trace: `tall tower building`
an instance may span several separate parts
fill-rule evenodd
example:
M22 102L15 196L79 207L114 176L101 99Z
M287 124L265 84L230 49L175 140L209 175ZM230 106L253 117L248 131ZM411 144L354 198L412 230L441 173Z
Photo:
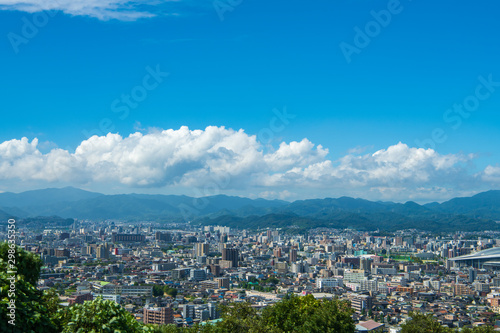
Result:
M198 257L205 256L208 254L209 250L209 244L207 243L197 243L195 249L195 256Z
M223 243L227 243L228 239L228 235L225 233L223 233L220 237L220 242Z
M224 248L222 251L222 260L225 261L231 261L232 263L232 267L238 267L239 252L237 249L229 248Z
M96 250L96 258L107 259L109 259L109 254L110 254L108 245L107 244L103 245L102 244L98 246Z

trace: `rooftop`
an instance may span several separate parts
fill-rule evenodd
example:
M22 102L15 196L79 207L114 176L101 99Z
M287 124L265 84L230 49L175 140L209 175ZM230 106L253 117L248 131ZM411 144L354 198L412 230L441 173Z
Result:
M484 259L500 259L500 247L496 247L484 250L470 254L465 255L457 257L451 258L448 260L455 261L465 260Z

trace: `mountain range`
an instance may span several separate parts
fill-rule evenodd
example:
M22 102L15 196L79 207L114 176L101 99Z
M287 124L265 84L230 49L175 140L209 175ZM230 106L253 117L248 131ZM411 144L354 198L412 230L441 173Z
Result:
M411 201L406 203L378 202L348 197L301 200L290 202L279 200L251 199L240 197L221 195L198 198L181 195L162 195L130 194L106 195L70 187L35 190L20 193L0 192L0 221L12 216L19 218L31 218L39 216L58 216L64 218L73 218L95 220L113 219L128 221L150 220L163 221L190 221L201 224L217 224L235 227L257 228L262 227L277 227L301 230L317 227L344 228L354 228L360 230L393 230L414 228L438 232L448 232L458 230L468 231L489 230L500 230L500 191L494 190L480 193L471 197L455 198L442 203L437 202L421 205Z

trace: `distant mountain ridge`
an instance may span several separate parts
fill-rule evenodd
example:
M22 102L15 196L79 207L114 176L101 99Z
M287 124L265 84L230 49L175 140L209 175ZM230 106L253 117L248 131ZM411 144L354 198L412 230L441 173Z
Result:
M2 210L0 210L0 220L7 220L13 217L15 216L13 215L12 215Z
M455 198L437 205L434 203L423 206L439 211L450 213L457 213L472 216L476 216L486 218L490 218L499 221L500 219L500 191L496 190L492 190L479 193L471 197L463 197Z
M19 193L6 192L0 193L0 206L4 207L8 206L16 207L23 206L50 205L51 204L63 202L72 202L92 198L104 195L99 193L91 192L71 187L66 187L64 188L51 188L27 191Z
M71 187L53 188L17 193L0 193L0 209L22 217L49 216L57 215L66 218L93 219L139 219L164 217L183 218L189 218L211 214L225 210L250 209L265 213L267 209L289 204L288 202L277 200L253 199L231 196L219 195L201 198L197 198L181 195L118 194L114 195L105 195L100 193L90 192Z
M0 193L0 220L14 215L23 218L42 216L59 216L63 218L94 219L195 221L202 224L224 224L234 227L263 227L267 226L299 228L324 227L394 230L408 228L426 228L438 231L469 230L500 230L500 201L500 191L494 190L477 194L471 197L455 198L442 203L432 203L421 205L410 201L405 203L377 202L352 197L299 200L292 202L277 200L253 199L241 197L221 195L198 198L181 195L164 195L130 194L106 195L70 187L37 190L18 193Z

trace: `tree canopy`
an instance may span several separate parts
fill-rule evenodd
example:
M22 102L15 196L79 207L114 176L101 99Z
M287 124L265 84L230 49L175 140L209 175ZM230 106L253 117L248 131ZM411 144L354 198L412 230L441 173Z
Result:
M76 304L66 309L60 309L58 313L63 324L63 328L62 333L114 333L125 332L129 333L150 332L151 330L146 326L141 324L126 310L118 304L110 300L103 300L100 296L92 301L88 301L83 304Z
M14 256L13 260L15 260L14 264L17 271L17 275L20 277L22 276L24 281L34 286L36 286L38 280L40 275L40 271L43 264L41 258L37 255L27 251L21 248L16 246L14 251L11 251ZM12 250L8 242L2 242L0 245L0 269L3 271L7 271L9 260L9 250Z
M36 288L42 263L39 257L18 247L9 247L9 242L0 243L0 331L5 332L17 332L21 333L34 332L41 333L58 331L56 322L52 316L54 294L49 292L44 294ZM14 325L9 324L9 320L13 319L8 314L15 315ZM15 310L7 308L12 301L15 306Z
M275 332L308 332L312 333L317 332L354 332L355 326L351 316L352 310L348 302L336 300L315 299L311 294L303 297L295 296L288 297L272 306L265 308L262 317L264 324L271 330Z

